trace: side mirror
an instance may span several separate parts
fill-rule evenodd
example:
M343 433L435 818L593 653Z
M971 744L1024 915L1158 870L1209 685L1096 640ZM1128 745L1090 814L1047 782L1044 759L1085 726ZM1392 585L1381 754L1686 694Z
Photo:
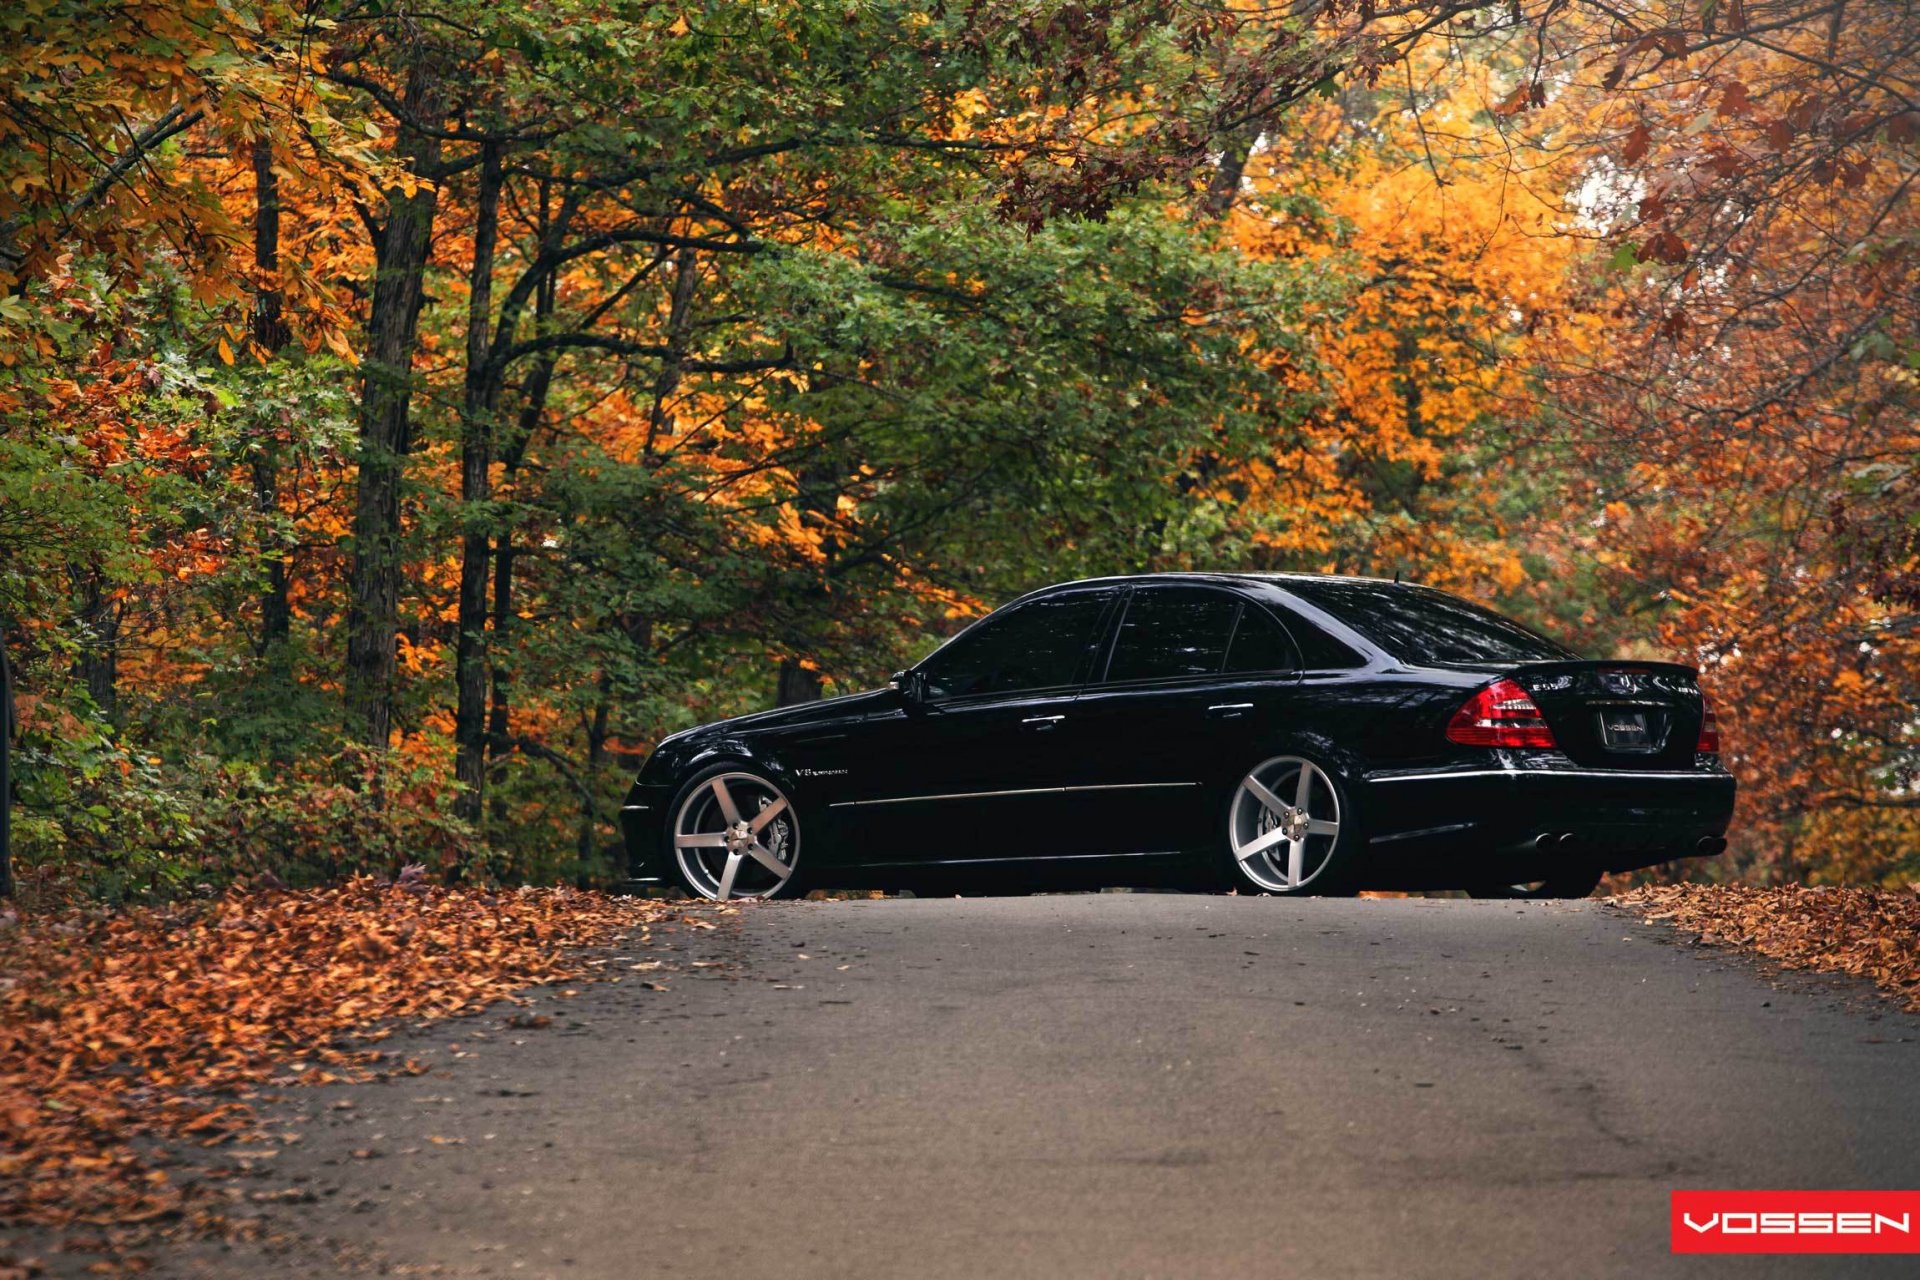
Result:
M918 673L910 671L900 671L893 674L889 679L887 687L901 695L903 699L912 704L917 704L924 700L925 692L924 680Z

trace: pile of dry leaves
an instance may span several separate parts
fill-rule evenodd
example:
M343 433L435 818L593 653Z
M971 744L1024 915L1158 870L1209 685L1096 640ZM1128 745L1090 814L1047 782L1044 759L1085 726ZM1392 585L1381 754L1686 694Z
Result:
M1618 900L1654 921L1663 921L1698 935L1702 941L1754 951L1791 967L1864 976L1920 1012L1920 891L1847 888L1759 888L1682 884L1641 888Z
M393 1024L467 1013L534 983L577 975L570 947L640 938L669 905L564 889L487 892L445 889L405 875L398 885L359 879L336 888L298 893L233 893L216 901L113 913L67 912L22 920L0 915L0 1220L62 1226L150 1221L183 1212L182 1193L150 1138L215 1145L245 1133L252 1122L247 1100L258 1084L368 1077L420 1070L369 1047Z

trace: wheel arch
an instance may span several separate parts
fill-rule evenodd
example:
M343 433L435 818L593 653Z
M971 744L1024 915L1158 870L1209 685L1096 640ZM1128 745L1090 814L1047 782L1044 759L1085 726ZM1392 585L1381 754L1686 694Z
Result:
M783 797L795 822L800 853L806 853L805 841L808 835L806 807L796 793L793 782L787 772L770 766L764 753L741 750L738 745L721 742L696 754L674 777L669 800L658 825L661 863L670 877L681 880L683 888L688 887L685 870L678 866L679 857L675 841L683 807L697 795L708 779L724 774L744 774L757 777ZM791 873L796 884L800 883L797 870Z
M1367 771L1370 763L1362 753L1323 731L1309 728L1296 728L1262 736L1258 741L1252 758L1242 763L1226 784L1229 789L1236 787L1247 770L1266 760L1285 755L1303 756L1336 773L1338 780L1357 806L1356 783Z

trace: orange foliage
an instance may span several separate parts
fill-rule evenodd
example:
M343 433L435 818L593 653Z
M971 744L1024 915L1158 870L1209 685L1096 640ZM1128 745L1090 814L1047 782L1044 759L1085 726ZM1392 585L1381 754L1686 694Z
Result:
M1252 256L1320 260L1355 282L1315 331L1314 355L1323 366L1324 401L1305 425L1301 445L1252 462L1243 475L1258 528L1253 540L1287 564L1349 572L1414 574L1429 582L1490 594L1512 593L1524 580L1519 558L1497 521L1478 449L1488 429L1523 396L1540 337L1553 333L1578 245L1553 207L1512 179L1503 163L1422 141L1427 131L1454 137L1471 132L1483 85L1452 66L1445 98L1416 114L1390 93L1305 109L1249 161L1247 195L1231 215L1231 235Z
M396 1020L440 1019L476 1010L532 984L592 973L568 948L626 939L643 942L667 905L561 889L490 894L448 890L406 874L396 886L358 878L338 888L305 893L233 893L214 902L114 914L64 913L26 919L0 913L0 1215L50 1224L135 1222L184 1211L183 1191L134 1142L146 1132L209 1146L245 1134L254 1121L246 1100L265 1081L315 1082L419 1071L372 1048Z
M1920 1011L1920 893L1910 890L1768 888L1682 885L1641 888L1620 901L1653 919L1695 934L1701 941L1753 951L1789 967L1868 978L1912 1010Z
M1920 702L1920 538L1911 516L1920 503L1920 383L1912 366L1920 341L1920 276L1912 249L1920 224L1913 188L1920 135L1908 106L1920 35L1901 6L1869 3L1830 13L1784 4L1752 9L1718 30L1684 14L1651 35L1575 23L1559 35L1566 85L1522 144L1567 147L1578 159L1581 218L1608 238L1609 261L1582 280L1575 304L1597 319L1596 340L1552 350L1545 364L1547 407L1563 425L1572 491L1563 519L1543 523L1565 561L1599 566L1600 609L1638 622L1639 638L1703 665L1729 728L1729 760L1744 785L1738 856L1775 874L1904 879L1914 874L1917 765L1912 707ZM1739 38L1746 21L1768 23L1764 43ZM1595 60L1586 36L1610 40L1611 56Z

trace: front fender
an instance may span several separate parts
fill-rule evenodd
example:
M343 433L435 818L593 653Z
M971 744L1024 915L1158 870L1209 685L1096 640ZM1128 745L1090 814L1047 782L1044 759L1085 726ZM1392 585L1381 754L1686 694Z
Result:
M785 762L775 747L742 736L728 735L681 743L668 741L646 762L627 794L620 814L631 879L646 883L660 883L669 880L667 838L673 819L672 808L685 785L697 775L715 767L735 768L760 774L782 790L806 819L808 814L806 785Z

